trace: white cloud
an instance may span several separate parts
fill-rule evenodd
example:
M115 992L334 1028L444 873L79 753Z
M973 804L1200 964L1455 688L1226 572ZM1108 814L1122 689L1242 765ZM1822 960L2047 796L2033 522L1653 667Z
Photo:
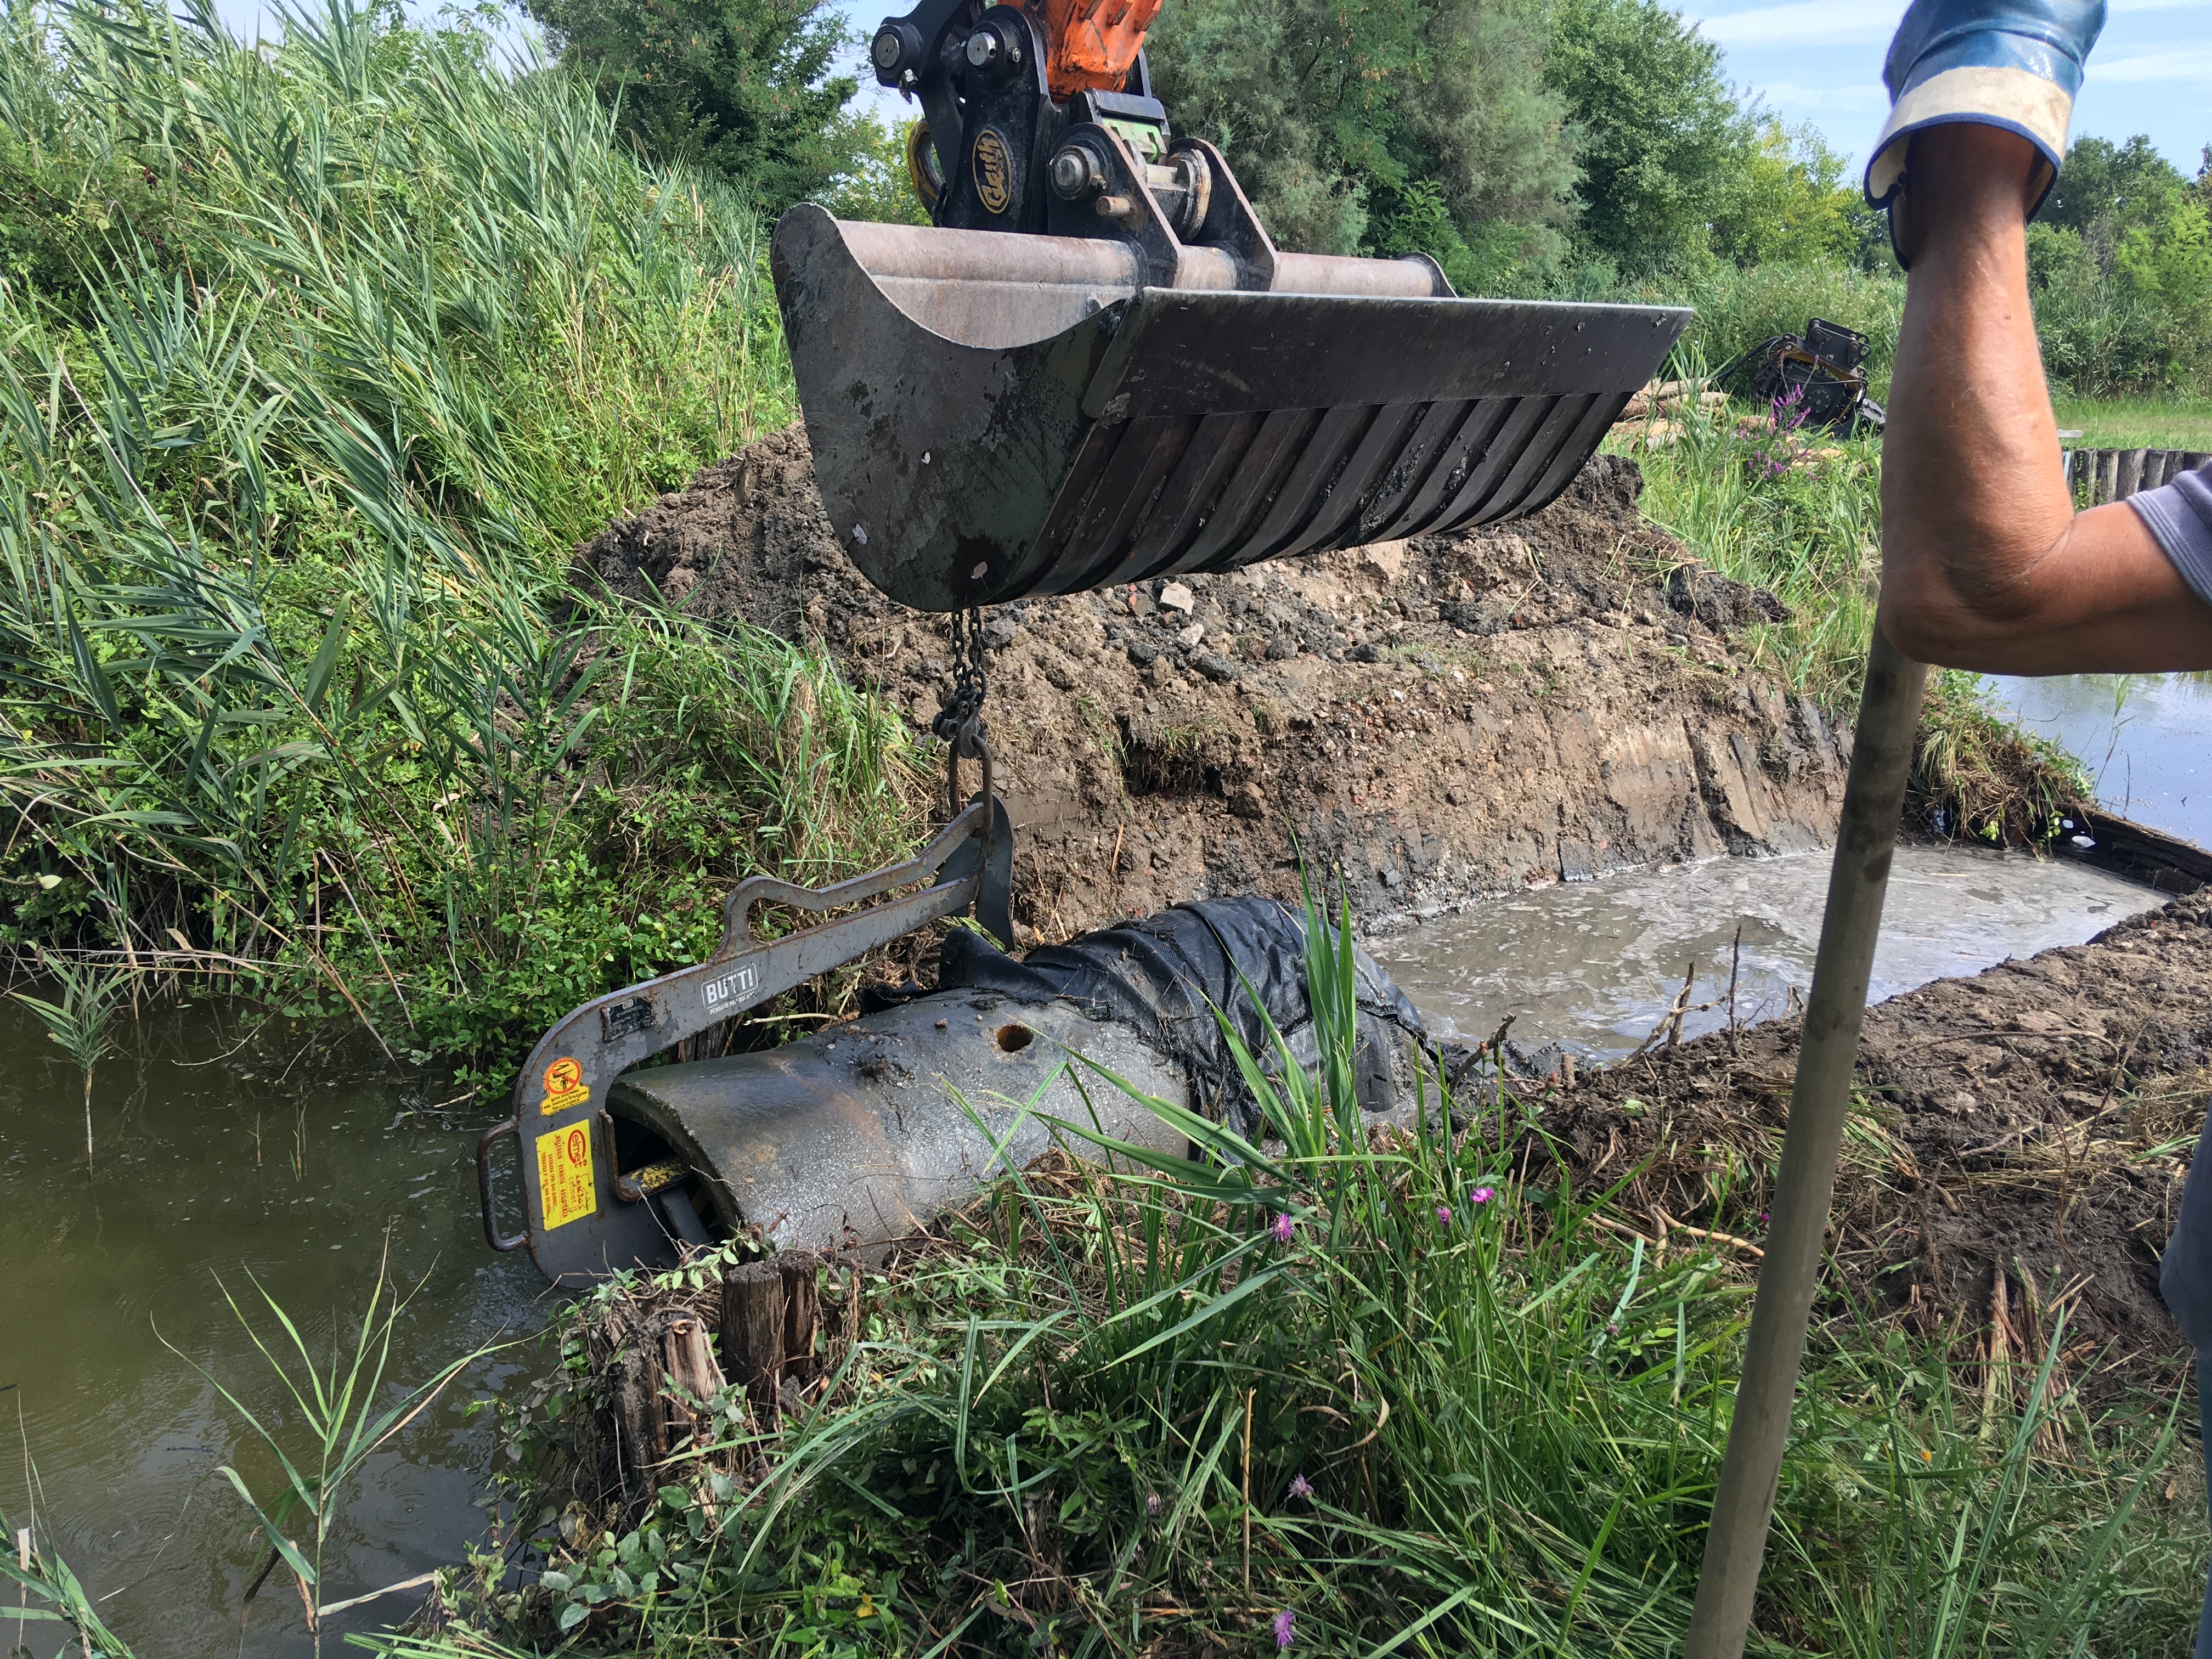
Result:
M2102 61L2093 56L2087 65L2086 79L2091 84L2136 83L2168 82L2212 82L2212 46L2191 46Z
M1763 6L1730 13L1705 15L1694 21L1707 38L1723 46L1880 45L1889 40L1904 9L1892 0L1864 7L1839 6L1832 0L1793 0L1792 3Z

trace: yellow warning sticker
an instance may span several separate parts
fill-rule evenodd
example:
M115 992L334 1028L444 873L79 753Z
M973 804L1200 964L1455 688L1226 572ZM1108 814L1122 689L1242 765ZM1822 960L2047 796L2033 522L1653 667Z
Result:
M556 1060L545 1068L543 1079L545 1092L541 1109L542 1115L553 1115L587 1103L591 1097L590 1089L583 1083L580 1064L574 1059L565 1057Z
M544 1229L550 1231L595 1212L597 1206L589 1123L580 1122L538 1136L536 1142Z

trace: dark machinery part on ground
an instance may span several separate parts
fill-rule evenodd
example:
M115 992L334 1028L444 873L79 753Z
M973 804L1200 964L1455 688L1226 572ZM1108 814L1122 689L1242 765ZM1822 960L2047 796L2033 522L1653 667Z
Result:
M955 616L956 680L932 729L948 743L951 823L921 859L818 892L756 879L733 894L721 947L708 962L588 1003L549 1032L524 1067L512 1117L478 1149L487 1237L571 1285L665 1253L698 1232L692 1176L733 1203L736 1159L771 1156L772 1143L688 1142L689 1176L664 1179L669 1137L623 1127L617 1075L811 976L967 907L1006 945L1012 829L990 790L980 606L1462 528L1538 511L1562 492L1686 326L1686 309L1456 299L1434 260L1328 258L1278 250L1216 146L1174 131L1152 89L1141 46L1159 0L926 0L878 28L871 50L878 80L921 100L908 158L933 227L842 222L811 204L787 211L774 234L772 267L824 510L858 569L897 603ZM501 1232L491 1189L496 1142L512 1135L523 1150L524 1231ZM864 901L870 908L757 944L747 918L756 903L824 914ZM715 1073L723 1090L769 1088L759 1066ZM983 792L966 805L958 768L981 760ZM836 1113L825 1100L818 1133L835 1139ZM869 1199L888 1216L909 1199Z
M1864 364L1869 347L1867 336L1814 317L1801 336L1775 336L1747 349L1713 374L1711 384L1723 391L1742 389L1768 405L1777 423L1848 434L1862 429L1880 433L1886 425L1886 408L1869 395Z

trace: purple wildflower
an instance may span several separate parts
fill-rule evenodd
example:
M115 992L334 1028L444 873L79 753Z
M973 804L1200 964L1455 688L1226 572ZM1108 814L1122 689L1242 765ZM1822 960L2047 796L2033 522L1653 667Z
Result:
M1287 1497L1293 1498L1309 1498L1313 1496L1315 1489L1302 1474L1296 1474L1287 1489Z
M1292 1612L1286 1608L1278 1612L1274 1618L1273 1628L1278 1650L1287 1650L1292 1646L1295 1639L1294 1620Z
M1471 1194L1472 1201L1478 1205L1485 1204L1492 1200L1495 1195L1494 1188L1486 1186L1474 1188Z
M1278 1213L1272 1224L1272 1232L1278 1242L1286 1243L1291 1240L1295 1224L1291 1217L1287 1212Z
M1158 1493L1148 1493L1146 1499L1146 1506L1148 1516L1158 1516L1162 1507L1162 1500Z
M1452 1219L1452 1211L1449 1206L1437 1206L1435 1213L1439 1225L1449 1226Z

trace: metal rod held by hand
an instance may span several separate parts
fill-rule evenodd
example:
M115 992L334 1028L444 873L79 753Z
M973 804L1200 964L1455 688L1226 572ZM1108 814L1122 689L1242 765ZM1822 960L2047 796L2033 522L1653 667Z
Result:
M1885 894L1899 826L1928 669L1903 657L1876 626L1871 643L1823 921L1741 1377L1685 1650L1687 1659L1741 1659L1749 1626L1823 1247Z

